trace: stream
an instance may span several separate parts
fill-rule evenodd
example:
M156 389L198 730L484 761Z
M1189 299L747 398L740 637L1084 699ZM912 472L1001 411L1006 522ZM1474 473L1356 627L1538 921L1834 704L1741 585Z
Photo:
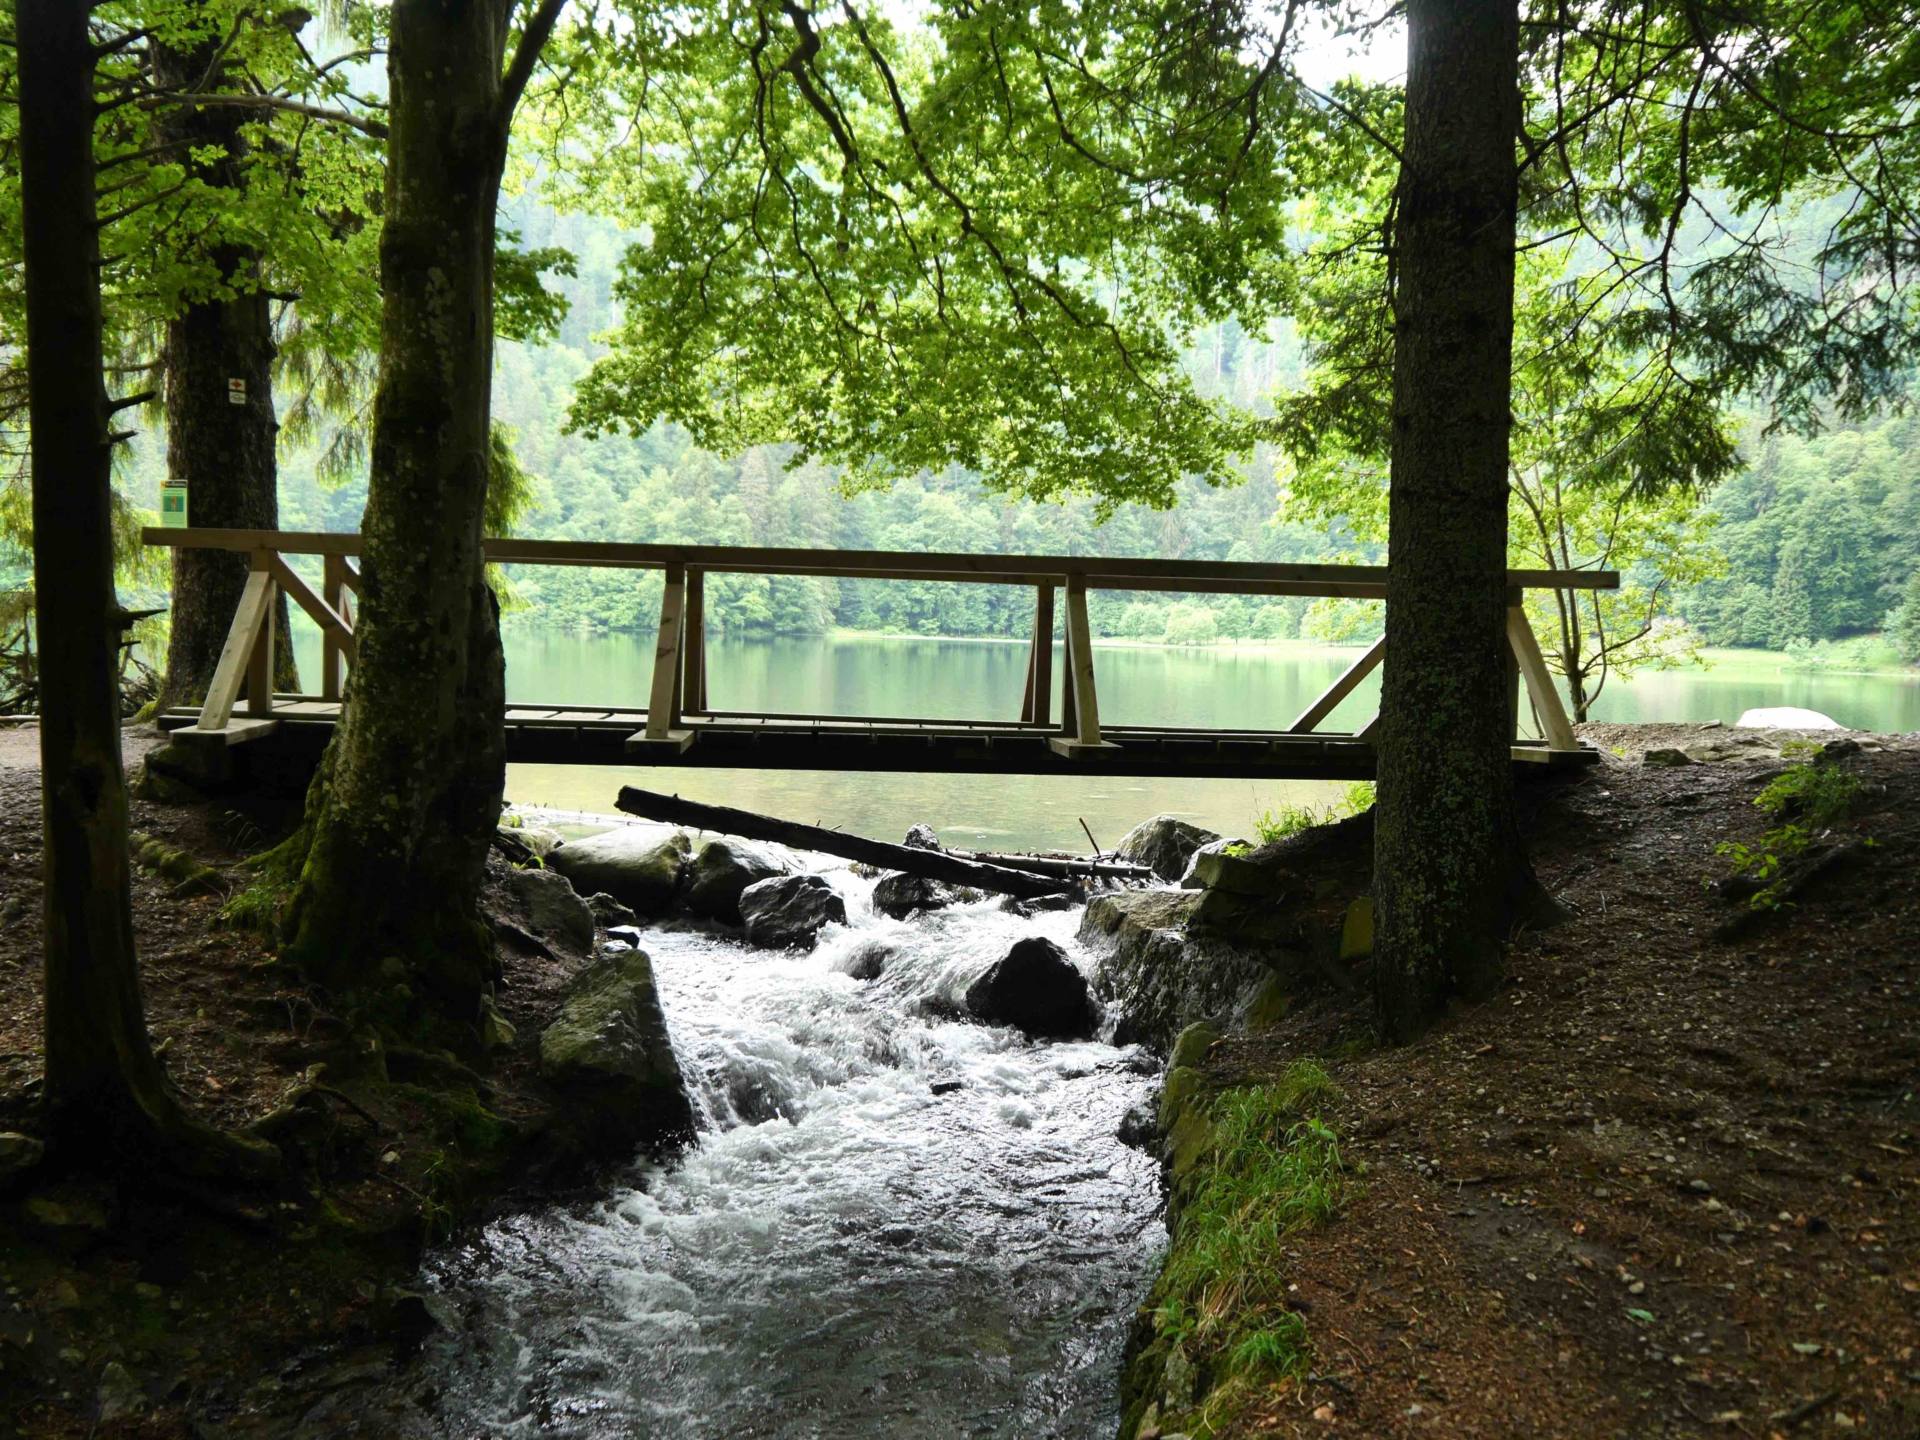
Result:
M1124 1113L1150 1093L1159 1067L1147 1054L1098 1043L1033 1043L1008 1030L948 1019L971 979L1024 935L1042 933L1074 953L1078 910L1018 918L991 900L896 922L871 910L871 884L828 857L802 857L846 897L850 924L830 927L813 953L754 951L703 926L674 922L646 930L662 1001L703 1122L698 1145L670 1164L635 1169L593 1201L508 1218L430 1261L423 1280L452 1327L430 1343L412 1378L406 1407L446 1435L832 1440L836 1437L1107 1437L1118 1423L1118 1368L1126 1329L1164 1240L1155 1163L1115 1138ZM852 956L875 944L888 950L882 977L863 983L843 972Z

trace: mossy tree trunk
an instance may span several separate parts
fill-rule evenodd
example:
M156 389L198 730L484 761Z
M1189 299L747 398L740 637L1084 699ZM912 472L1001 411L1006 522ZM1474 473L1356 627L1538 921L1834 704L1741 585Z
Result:
M69 1162L265 1173L276 1160L271 1148L221 1135L186 1116L166 1081L145 1029L131 913L127 794L122 767L117 652L125 622L114 588L108 401L104 386L92 143L94 62L85 8L62 0L18 0L16 20L20 59L20 144L35 570L42 687L41 729L45 948L45 1108L52 1147Z
M221 243L203 257L230 295L192 303L166 325L165 392L169 474L189 481L190 522L196 527L277 528L277 422L271 389L275 346L269 297L260 288L261 256L252 247ZM172 555L170 635L159 701L164 707L203 701L248 575L248 558L233 551L174 549ZM190 169L205 184L238 192L244 182L249 112L236 106L170 106L155 117L158 138L195 147ZM215 40L183 52L156 40L151 44L156 83L166 90L217 91L224 83L215 71L220 47ZM276 625L275 687L298 687L284 595ZM236 380L244 386L242 403L234 403L228 382Z
M1376 820L1375 1010L1384 1035L1401 1040L1420 1032L1451 994L1482 992L1501 977L1514 908L1534 888L1514 816L1510 752L1514 683L1505 658L1507 495L1519 119L1516 0L1411 0L1405 137L1395 234L1394 357L1388 585Z
M512 8L507 0L396 0L390 13L390 127L381 254L383 312L362 562L364 585L349 703L309 793L305 826L294 847L302 863L286 922L287 954L317 979L341 989L366 993L399 989L453 1019L472 1019L494 961L475 906L504 787L504 671L496 604L483 572L482 527L488 479L495 213L513 105L562 5L547 0L529 21L511 65L504 60Z

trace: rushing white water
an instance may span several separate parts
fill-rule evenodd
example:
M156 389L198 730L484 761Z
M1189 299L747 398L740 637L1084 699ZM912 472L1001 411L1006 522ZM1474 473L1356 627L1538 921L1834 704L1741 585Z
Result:
M1154 1067L1141 1055L1097 1043L1042 1043L951 1017L968 983L1022 935L1044 933L1072 950L1076 912L1014 917L990 901L896 923L871 911L870 884L822 857L807 857L846 896L850 918L809 954L756 952L699 927L663 926L646 934L671 1030L704 1117L700 1144L668 1166L646 1168L595 1202L505 1220L430 1266L428 1280L458 1320L422 1362L436 1428L446 1434L669 1437L1105 1437L1114 1431L1120 1346L1162 1240L1153 1163L1115 1138L1123 1113L1148 1092ZM877 944L888 951L882 978L862 983L843 972L856 953Z

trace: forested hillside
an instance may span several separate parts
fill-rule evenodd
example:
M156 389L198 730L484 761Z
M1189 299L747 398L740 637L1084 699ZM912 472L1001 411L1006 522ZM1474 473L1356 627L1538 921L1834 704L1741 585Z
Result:
M922 475L885 491L846 495L833 472L769 447L726 458L697 451L675 426L659 427L637 438L567 433L572 387L599 352L593 338L612 323L622 236L607 223L522 204L512 221L528 246L563 246L578 257L578 275L558 279L570 306L557 340L544 346L501 345L495 407L536 485L523 532L551 538L921 550L1126 554L1271 562L1379 558L1342 531L1288 516L1285 457L1262 449L1237 488L1186 484L1171 511L1122 504L1104 518L1088 498L1048 505L996 496L970 473ZM1786 648L1819 661L1822 643L1884 630L1904 660L1920 660L1920 420L1896 414L1811 437L1766 433L1765 414L1747 414L1742 420L1745 467L1706 501L1725 574L1680 593L1673 608L1711 645ZM1031 597L990 587L758 577L715 577L712 622L744 633L815 633L838 627L959 636L1022 636L1031 622ZM1091 619L1103 636L1151 642L1351 638L1378 626L1368 607L1297 599L1096 594ZM627 629L654 623L656 588L627 572L543 569L513 575L518 622ZM1260 342L1229 326L1204 331L1189 360L1204 386L1253 404L1301 380L1302 349L1290 333ZM289 528L352 529L365 500L364 478L322 482L314 449L283 456L281 522ZM130 472L136 497L149 504L159 476L158 446L145 445Z

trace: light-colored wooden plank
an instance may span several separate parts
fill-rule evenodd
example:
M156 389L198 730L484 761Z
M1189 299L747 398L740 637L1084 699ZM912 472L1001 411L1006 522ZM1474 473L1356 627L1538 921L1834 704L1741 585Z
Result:
M230 720L223 727L208 729L185 727L172 731L170 737L190 745L213 746L225 748L266 737L278 731L281 721L277 718L240 718Z
M1507 632L1512 653L1516 658L1536 714L1540 720L1549 748L1558 751L1579 750L1579 745L1531 626L1522 608L1513 605L1507 611Z
M269 568L275 582L321 629L324 635L330 635L345 646L350 657L353 638L351 623L333 609L279 555L269 555Z
M667 568L663 588L656 650L645 733L650 740L665 740L678 726L679 717L680 657L683 632L686 574L684 566L672 565Z
M1071 697L1070 714L1065 716L1061 735L1051 744L1060 753L1070 755L1083 751L1110 748L1101 735L1093 652L1088 621L1086 583L1077 577L1069 576L1066 583L1067 685Z
M1023 722L1043 726L1049 725L1051 716L1053 680L1052 665L1052 640L1054 625L1054 585L1046 584L1035 588L1035 613L1021 714Z
M682 654L681 707L683 712L703 713L707 710L704 580L703 572L691 568L686 575L686 613Z
M325 609L339 616L350 633L352 627L351 604L346 587L345 573L348 563L346 557L337 555L324 556L321 603ZM337 700L343 692L348 641L333 630L323 625L321 687L323 697Z
M1312 732L1342 701L1348 697L1380 662L1384 651L1385 635L1376 641L1297 718L1289 729L1296 734Z
M1264 587L1280 585L1307 587L1291 593L1349 593L1312 587L1353 586L1383 594L1388 570L1379 566L1314 565L1087 556L988 555L936 552L835 550L827 548L672 545L500 538L485 541L487 559L494 562L621 568L691 567L714 572L943 580L952 582L1038 585L1072 575L1093 588L1210 590L1214 583ZM141 532L145 544L178 548L271 549L281 553L358 555L362 544L359 535L231 529L173 529L150 527ZM1617 589L1618 572L1513 570L1507 583L1525 588Z
M262 569L253 571L248 576L196 726L200 730L220 730L226 727L246 680L257 637L272 606L272 583L270 573Z
M272 569L273 554L255 551L252 573L265 573L268 580L267 601L247 664L245 713L254 718L266 718L272 716L274 705L273 685L277 622L276 589Z

